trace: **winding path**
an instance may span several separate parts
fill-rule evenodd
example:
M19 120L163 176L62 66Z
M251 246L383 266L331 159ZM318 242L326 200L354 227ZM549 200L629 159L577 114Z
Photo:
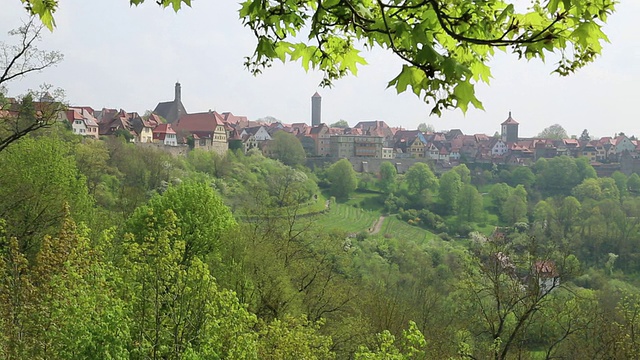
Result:
M379 218L373 225L369 232L371 234L377 234L381 229L383 223L386 217L384 216L380 216Z

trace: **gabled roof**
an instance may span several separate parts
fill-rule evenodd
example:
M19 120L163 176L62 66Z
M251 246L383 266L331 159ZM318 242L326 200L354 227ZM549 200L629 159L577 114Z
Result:
M153 133L154 133L163 134L161 133L168 134L176 134L176 131L174 131L170 124L166 123L168 124L161 124L156 127L153 131Z
M201 133L205 132L212 133L216 130L216 127L220 125L224 126L225 124L224 120L220 114L214 111L212 112L206 112L183 115L175 124L176 131L186 131L192 133Z
M512 118L511 113L510 111L509 113L509 117L500 125L518 125L519 123Z

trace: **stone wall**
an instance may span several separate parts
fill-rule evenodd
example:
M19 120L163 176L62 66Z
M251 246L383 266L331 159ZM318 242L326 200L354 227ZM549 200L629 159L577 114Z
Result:
M361 157L350 157L345 159L350 161L353 167L356 172L365 172L377 174L379 171L380 167L383 162L389 162L394 165L399 173L404 173L413 165L419 162L426 163L432 163L432 160L426 159L409 158L397 159L385 159ZM332 157L320 157L318 158L308 158L306 164L310 168L322 167L328 165L340 160Z
M186 156L189 151L189 147L186 145L170 146L162 144L156 143L135 143L137 146L151 148L155 148L168 153L174 156Z

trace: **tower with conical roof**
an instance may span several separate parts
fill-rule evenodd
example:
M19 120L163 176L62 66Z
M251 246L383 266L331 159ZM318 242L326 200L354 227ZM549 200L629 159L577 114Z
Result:
M504 121L501 125L501 138L503 142L510 143L518 141L518 129L519 123L513 119L511 115L511 111L510 110L508 119Z
M321 102L322 98L318 92L317 92L312 96L311 101L312 105L311 112L311 125L313 126L317 126L321 124Z

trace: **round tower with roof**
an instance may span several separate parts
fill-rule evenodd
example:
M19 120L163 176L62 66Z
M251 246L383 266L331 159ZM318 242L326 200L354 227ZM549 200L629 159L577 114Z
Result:
M311 122L312 126L317 126L321 124L321 102L322 98L318 92L317 92L312 96L311 100L312 104Z
M501 125L501 138L503 142L510 143L518 141L518 129L519 123L513 119L509 111L509 116L507 120L504 121Z

